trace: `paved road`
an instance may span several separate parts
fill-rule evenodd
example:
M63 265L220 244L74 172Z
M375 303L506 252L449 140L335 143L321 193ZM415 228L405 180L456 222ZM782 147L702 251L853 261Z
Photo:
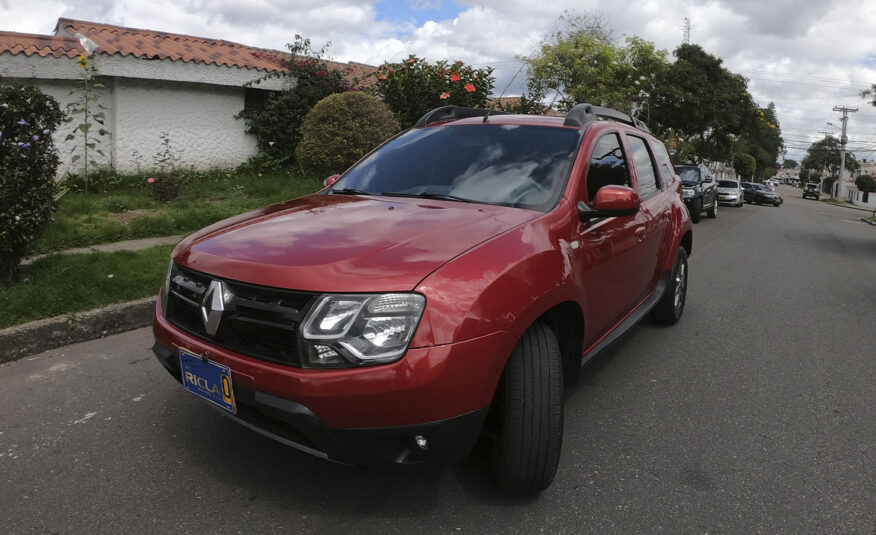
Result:
M857 213L800 198L790 187L784 207L721 208L717 219L696 224L688 305L682 322L671 329L645 322L587 370L580 385L568 392L566 433L560 471L554 485L535 499L515 499L496 493L485 478L482 460L477 456L454 468L398 476L329 464L280 446L226 420L179 387L151 357L149 329L67 347L0 367L0 533L415 533L819 533L874 533L876 515L876 228L857 222Z

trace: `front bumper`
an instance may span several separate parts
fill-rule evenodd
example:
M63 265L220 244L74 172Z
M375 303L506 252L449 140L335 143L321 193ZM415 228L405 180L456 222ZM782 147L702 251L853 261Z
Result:
M351 369L318 370L297 368L263 361L224 350L192 336L169 324L156 308L154 353L160 362L177 381L181 382L179 355L180 346L229 367L231 371L237 414L222 413L264 435L316 456L351 465L385 468L439 462L451 462L464 458L477 441L498 381L515 342L510 333L501 332L454 344L425 348L409 349L404 358L392 364ZM417 444L417 436L427 439L427 450Z
M719 204L729 204L734 205L739 204L742 200L742 196L735 194L718 194L718 200Z

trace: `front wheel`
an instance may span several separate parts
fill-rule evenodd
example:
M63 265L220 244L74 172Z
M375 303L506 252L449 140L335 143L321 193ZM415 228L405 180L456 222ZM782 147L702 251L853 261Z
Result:
M702 209L702 199L696 199L692 201L692 207L690 211L691 221L696 224L700 221Z
M714 200L713 203L712 208L710 208L707 212L708 217L711 218L717 218L718 206L717 200Z
M682 315L686 299L686 293L688 273L688 260L686 251L683 247L679 247L672 273L670 286L666 289L664 294L651 313L654 320L667 325L671 325L677 323Z
M525 332L515 348L505 368L491 409L496 411L492 472L498 486L514 493L533 493L546 489L554 479L559 461L563 434L563 388L561 356L558 341L552 329L545 324L535 323Z

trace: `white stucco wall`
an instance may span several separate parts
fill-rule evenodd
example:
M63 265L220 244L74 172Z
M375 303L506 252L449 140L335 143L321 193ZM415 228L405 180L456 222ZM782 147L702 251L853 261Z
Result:
M257 151L255 137L245 134L245 122L234 118L244 107L244 88L203 84L126 79L115 80L115 113L113 126L116 168L123 173L137 171L137 156L142 169L155 168L155 157L163 151L161 135L165 131L169 136L171 149L179 161L177 165L198 169L227 168L236 166L244 162Z
M73 132L75 126L83 121L82 115L74 115L70 121L61 124L58 130L54 133L53 137L60 160L57 176L61 177L69 172L80 173L85 165L83 150L84 140L81 134L74 134L74 139L70 141L65 141L66 136ZM62 111L66 111L68 105L77 99L78 95L70 93L73 86L70 80L16 79L11 81L34 86L58 101ZM108 166L112 164L113 158L113 137L95 135L101 126L95 124L92 128L94 135L89 135L89 142L94 142L105 155L102 156L94 150L89 150L89 159L99 166ZM99 80L107 85L102 89L97 89L96 93L99 97L99 102L107 108L102 110L106 116L105 124L107 129L112 131L114 117L112 80ZM72 160L74 154L80 154L80 159L73 165Z
M165 131L169 136L172 151L179 159L177 165L200 170L236 167L257 152L255 137L245 133L245 122L233 118L244 108L245 96L244 84L262 77L263 71L167 60L154 60L98 54L94 61L98 79L106 87L99 91L100 103L106 106L106 127L112 134L107 139L94 136L93 140L100 143L105 158L94 153L94 160L101 165L111 165L120 172L133 172L155 168L155 158L163 149L160 136ZM80 78L76 59L17 55L3 52L0 56L0 75L15 82L34 85L58 100L64 109L74 98L69 91ZM76 119L62 126L54 136L62 162L58 176L68 172L80 172L83 162L71 163L73 147L81 147L81 137L69 142L63 141L75 125ZM279 89L289 84L289 80L274 78L253 86L262 89Z

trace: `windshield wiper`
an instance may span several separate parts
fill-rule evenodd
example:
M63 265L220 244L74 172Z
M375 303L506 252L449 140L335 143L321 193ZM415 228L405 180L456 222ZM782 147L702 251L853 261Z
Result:
M373 195L373 193L363 190L355 188L342 188L338 189L329 190L331 194L338 194L359 195Z
M478 203L479 201L451 195L434 192L407 193L403 192L382 192L381 195L386 196L421 198L462 202L473 203Z

